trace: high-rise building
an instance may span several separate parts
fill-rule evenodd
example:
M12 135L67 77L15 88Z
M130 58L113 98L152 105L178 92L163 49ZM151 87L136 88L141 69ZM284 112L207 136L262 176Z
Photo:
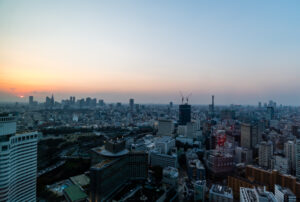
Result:
M238 163L245 163L247 166L247 164L251 164L253 160L253 153L251 149L240 147L236 147L235 150L235 162Z
M259 155L258 153L259 166L266 168L270 168L271 166L271 158L273 154L273 146L272 142L266 142L264 141L259 144Z
M131 111L135 110L134 109L134 99L132 97L129 101L129 106Z
M289 160L289 165L292 171L294 171L296 169L295 164L296 166L295 151L295 143L293 141L289 141L284 144L284 153L285 157Z
M296 165L296 176L299 180L300 178L300 139L297 139L296 142L295 149L296 155L295 153Z
M115 191L122 187L127 182L131 180L144 180L147 178L148 170L147 159L148 155L144 152L132 152L127 155L118 158L102 160L99 164L93 165L90 169L90 202L98 202L109 201Z
M298 128L300 128L296 125L293 125L292 128L292 134L296 137L298 137Z
M166 135L171 136L174 130L174 124L172 120L164 119L159 119L158 122L158 130L157 135L162 136Z
M213 118L215 113L214 99L214 95L212 95L212 102L209 106L209 112L211 117Z
M169 105L170 108L173 108L173 102L170 102Z
M241 147L242 147L246 148L251 149L255 148L261 139L260 135L261 135L258 130L259 128L257 124L253 124L243 123L241 125Z
M189 122L191 122L191 105L190 105L186 103L187 104L183 104L179 105L179 125L185 125Z
M274 155L271 160L271 168L276 170L283 174L290 174L290 171L289 162L288 158L286 158L282 156L278 155Z
M16 121L14 116L10 114L1 114L0 117L0 185L0 201L6 201L10 202L21 201L36 201L36 184L37 162L37 132L34 132L22 134L16 134Z
M267 109L267 119L269 120L273 120L274 118L274 107L270 106L268 106Z
M29 105L33 105L34 101L34 97L33 96L29 96Z
M242 147L246 148L251 149L251 125L249 124L242 123L241 126L241 147Z

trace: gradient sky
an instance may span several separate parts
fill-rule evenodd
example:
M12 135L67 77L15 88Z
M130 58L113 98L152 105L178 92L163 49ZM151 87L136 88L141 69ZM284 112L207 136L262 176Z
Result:
M266 102L271 99L283 104L300 105L300 1L253 0L249 1L176 1L172 0L136 1L109 0L105 1L64 1L60 0L42 1L20 1L0 0L0 101L27 101L27 95L34 95L37 100L44 100L44 96L54 94L55 98L60 99L74 95L78 98L87 96L103 98L108 102L122 101L126 103L131 96L139 103L166 103L170 101L180 102L179 90L187 94L192 92L191 103L207 104L212 94L216 94L216 104L255 104L259 101ZM22 100L19 96L25 96Z

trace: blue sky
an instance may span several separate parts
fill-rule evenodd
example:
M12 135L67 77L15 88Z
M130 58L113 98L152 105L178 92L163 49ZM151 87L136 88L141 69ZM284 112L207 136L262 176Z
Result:
M300 1L294 1L54 1L2 1L0 3L0 74L0 100L23 100L18 97L33 94L38 99L44 99L45 95L53 93L59 98L71 96L82 97L88 95L106 99L108 101L126 101L132 96L139 102L167 103L169 101L180 102L179 91L192 92L191 103L204 104L209 103L211 94L215 94L217 104L255 104L259 101L267 101L272 99L284 104L298 105L300 98L297 92L300 86L300 39Z

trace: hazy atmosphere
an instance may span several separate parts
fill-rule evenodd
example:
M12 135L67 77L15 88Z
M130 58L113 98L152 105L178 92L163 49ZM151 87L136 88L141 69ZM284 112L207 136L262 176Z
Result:
M296 93L300 87L300 39L300 28L299 1L280 2L276 1L188 1L108 1L50 1L46 2L36 1L0 1L0 101L27 101L28 95L34 95L37 100L42 101L53 93L57 100L71 96L104 98L107 102L126 101L132 96L139 103L166 103L170 101L180 102L179 90L188 95L192 91L191 104L208 104L212 94L216 94L216 104L256 104L260 101L276 100L279 104L296 105L300 102L300 95Z

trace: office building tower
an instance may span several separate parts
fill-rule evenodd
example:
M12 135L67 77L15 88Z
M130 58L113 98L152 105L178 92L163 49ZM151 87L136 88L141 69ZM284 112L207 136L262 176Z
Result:
M186 103L184 104L179 105L179 125L185 125L189 122L191 122L191 105L190 105Z
M188 160L187 158L187 173L190 180L205 180L206 178L206 172L204 166L200 160L198 159L192 159Z
M264 141L259 144L259 155L258 153L259 166L266 168L270 168L271 166L271 158L273 154L273 146L272 142L266 142Z
M300 128L296 125L292 125L292 134L296 137L298 137L298 128Z
M164 136L166 135L171 136L173 134L174 128L174 124L172 120L164 119L163 120L162 118L158 120L158 130L157 135L160 136Z
M199 202L205 202L206 200L205 201L206 189L206 180L199 180L194 183L194 201Z
M134 99L132 97L129 101L129 106L131 111L135 110L134 109Z
M37 132L26 133L22 134L16 134L16 121L14 116L10 114L1 114L0 117L0 185L0 201L6 201L10 202L21 201L36 201L36 184L37 162Z
M296 155L295 153L296 165L296 175L297 179L299 179L300 181L300 139L297 139L296 142L295 149Z
M295 143L292 141L287 141L286 143L285 141L284 148L284 153L285 157L289 160L289 166L291 169L291 171L295 171L296 167L295 168L296 163L295 154Z
M34 97L33 96L29 96L29 105L33 105L34 103Z
M240 147L236 147L235 150L235 162L238 163L243 163L247 165L247 164L251 164L253 160L253 153L251 149Z
M98 103L100 106L104 106L104 100L102 99L101 98L98 102Z
M296 197L294 193L289 189L276 184L275 187L275 198L276 198L278 202L296 202Z
M246 148L251 149L255 148L261 139L261 133L259 133L258 126L257 124L252 124L242 123L241 126L241 147L242 147Z
M90 202L99 202L110 201L114 194L117 190L125 185L128 181L135 180L144 180L147 178L148 170L148 163L147 165L148 155L144 152L130 152L130 153L117 158L113 158L102 160L101 162L94 165L90 168Z
M225 202L233 202L233 196L232 189L230 187L219 185L213 184L209 192L209 201L212 202L220 201Z
M170 108L173 108L173 102L170 102L169 105Z
M54 95L52 93L51 101L51 105L54 106L55 100L54 99Z
M267 109L267 119L269 120L273 120L274 118L274 107L270 106L268 106Z
M212 110L214 113L214 95L212 95Z
M271 160L271 168L276 170L283 174L290 174L290 171L289 162L288 158L283 157L279 155L274 155Z

